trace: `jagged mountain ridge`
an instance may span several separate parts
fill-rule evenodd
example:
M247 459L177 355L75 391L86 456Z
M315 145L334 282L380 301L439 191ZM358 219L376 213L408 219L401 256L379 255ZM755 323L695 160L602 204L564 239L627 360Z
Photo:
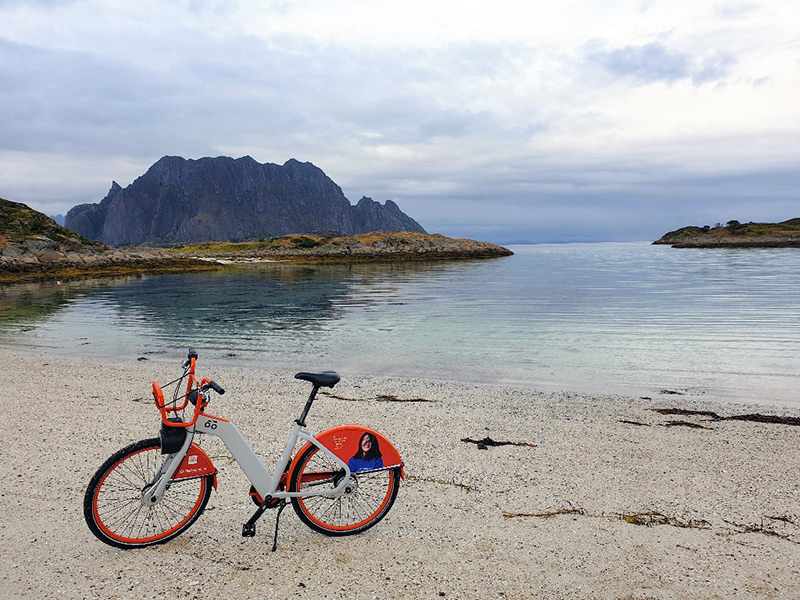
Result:
M225 157L190 159L166 155L150 167L147 172L124 189L114 181L107 196L98 204L85 204L74 207L66 214L66 226L90 239L117 246L182 244L210 241L242 241L298 233L336 233L350 235L375 231L405 231L425 233L424 229L389 199L383 205L364 196L354 207L339 188L319 167L291 159L283 165L260 163L248 156L236 159Z

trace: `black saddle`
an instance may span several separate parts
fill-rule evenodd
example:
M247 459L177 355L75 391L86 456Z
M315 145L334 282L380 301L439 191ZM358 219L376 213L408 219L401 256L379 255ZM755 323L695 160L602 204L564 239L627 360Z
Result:
M297 373L294 377L297 379L308 381L317 387L326 387L333 388L340 380L339 374L333 371L326 371L319 373L313 373L303 372Z

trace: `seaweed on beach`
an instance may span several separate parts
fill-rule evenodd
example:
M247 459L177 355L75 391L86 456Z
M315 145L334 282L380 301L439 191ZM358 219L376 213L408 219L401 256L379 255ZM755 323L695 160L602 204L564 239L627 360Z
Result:
M428 399L420 398L411 398L405 399L392 395L378 395L376 398L377 401L384 402L426 402L431 403L436 401Z
M671 517L658 512L642 512L640 513L624 513L618 514L619 518L630 524L647 526L666 525L683 528L704 529L711 529L711 523L703 519L696 519L682 520L675 517Z
M663 415L698 416L707 417L711 420L716 421L721 421L730 420L778 424L800 426L800 417L771 415L765 415L758 413L753 413L741 415L723 416L713 411L694 410L674 408L668 408L664 409L650 409L656 412Z
M509 445L528 447L536 447L536 444L526 442L504 441L496 441L488 436L480 440L475 440L469 437L460 439L462 442L469 443L473 443L477 445L479 449L486 449L489 447L493 447Z
M400 398L396 396L387 394L380 394L375 397L376 401L381 402L398 402L403 403L408 402L412 403L421 402L432 403L437 401L421 398ZM337 395L323 390L321 393L328 397L338 400L354 402L363 402L368 400L364 398L349 398Z
M651 527L659 525L664 525L681 528L709 530L714 529L711 522L701 518L694 518L684 519L668 515L655 511L607 514L608 513L592 514L581 508L575 508L569 503L568 507L537 513L522 513L502 511L502 516L506 519L528 517L545 519L562 515L579 515L593 518L618 519L633 525ZM798 532L799 523L797 517L785 515L779 516L766 516L761 519L761 523L739 523L723 519L726 524L734 528L734 531L722 532L718 531L716 535L728 535L747 533L756 533L778 538L799 545Z
M667 427L673 427L680 426L697 429L713 429L713 428L708 427L695 423L684 421L678 421L674 420L661 425Z
M513 513L506 511L501 511L505 519L522 517L547 518L562 515L578 515L602 518L618 518L630 524L647 526L666 525L683 528L704 529L711 529L711 523L703 519L694 519L684 520L653 511L634 513L621 513L613 515L601 514L597 515L589 514L583 508L561 508L540 513Z
M367 400L363 398L349 398L337 395L327 391L321 390L319 393L327 397L337 400L352 402L363 402Z
M663 415L697 416L706 416L716 420L723 418L713 411L701 411L685 409L671 408L667 409L652 409L653 411Z
M513 513L502 510L502 514L505 519L526 517L543 518L549 518L554 516L575 514L580 515L586 515L586 511L581 508L563 508L541 513Z
M765 415L756 413L754 414L736 415L728 417L722 417L723 420L735 420L765 423L770 423L800 426L800 417Z
M440 478L430 477L419 477L408 473L407 477L409 481L420 482L434 483L436 484L452 486L460 488L466 491L474 491L473 487L466 484L460 483L453 480L445 480Z
M626 424L638 426L650 426L650 424L634 421L621 419L621 420L617 421L624 424Z
M783 516L775 517L765 516L759 524L749 524L737 523L723 518L725 523L737 529L736 533L757 533L774 537L796 544L800 544L800 540L797 539L797 534L796 530L790 533L781 532L776 530L774 522L765 524L763 519L774 521L787 525L792 525L797 526L797 523L789 517Z

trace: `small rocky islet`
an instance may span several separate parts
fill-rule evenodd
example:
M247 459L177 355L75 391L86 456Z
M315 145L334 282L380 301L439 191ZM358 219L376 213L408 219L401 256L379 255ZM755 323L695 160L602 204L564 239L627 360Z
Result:
M742 223L736 220L729 221L724 225L718 223L714 226L688 226L667 233L652 243L670 245L675 248L761 248L800 247L800 218L795 218L776 223L758 223L754 222Z

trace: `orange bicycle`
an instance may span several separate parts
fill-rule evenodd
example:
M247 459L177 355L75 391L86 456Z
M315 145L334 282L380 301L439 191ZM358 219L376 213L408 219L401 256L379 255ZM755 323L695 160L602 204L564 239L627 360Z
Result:
M380 433L361 426L349 425L332 428L313 436L305 430L307 416L321 386L332 388L341 380L336 372L296 373L295 378L312 383L312 391L273 470L267 469L233 422L205 412L213 393L224 394L224 388L210 379L198 380L195 374L197 354L191 347L181 377L163 386L176 385L171 401L165 401L162 388L155 380L152 385L154 401L161 415L162 424L159 437L141 441L123 448L108 459L93 476L84 496L84 517L92 533L103 542L119 548L136 548L166 542L186 531L200 516L208 503L212 488L217 489L217 471L208 455L193 441L196 435L208 434L220 437L251 483L250 495L258 508L242 529L242 536L255 536L257 520L270 508L277 508L272 550L276 549L280 514L289 501L302 522L314 530L330 536L352 535L363 532L378 523L392 507L404 475L402 458L392 444ZM292 453L299 439L306 442L293 458Z

